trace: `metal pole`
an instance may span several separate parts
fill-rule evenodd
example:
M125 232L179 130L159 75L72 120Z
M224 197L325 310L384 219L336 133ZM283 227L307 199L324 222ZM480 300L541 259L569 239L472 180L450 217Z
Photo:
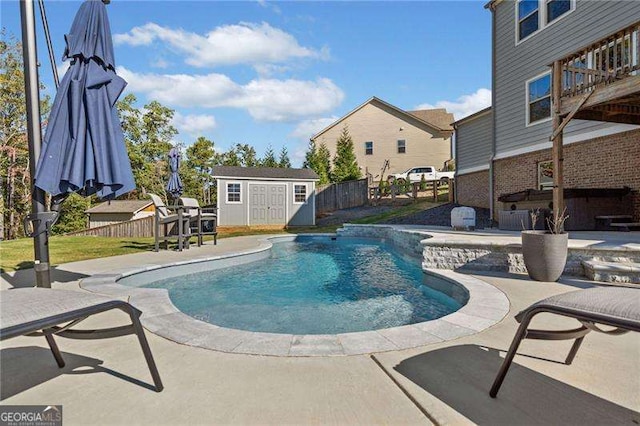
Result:
M32 200L32 213L37 215L46 212L45 192L33 185L37 162L40 153L42 141L40 115L40 105L39 86L35 20L33 0L21 0L20 4L22 35L26 103L27 123L27 133L29 152L29 163L31 179ZM46 231L34 235L34 247L35 263L34 268L36 279L37 287L51 288L51 284L49 264L49 258L48 235Z
M44 0L38 0L39 7L42 20L44 33L48 51L50 63L51 64L53 77L56 89L58 89L59 85L59 78L52 44L46 12L44 2Z

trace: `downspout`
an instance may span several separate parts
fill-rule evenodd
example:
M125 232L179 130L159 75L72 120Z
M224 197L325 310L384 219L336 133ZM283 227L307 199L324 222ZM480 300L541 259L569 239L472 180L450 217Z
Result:
M489 190L490 212L490 219L491 227L495 226L494 215L494 161L496 154L496 73L496 18L495 9L496 5L492 4L490 8L492 15L492 68L491 89L492 123L492 139L491 153L489 161Z
M458 204L458 184L457 180L458 174L458 160L457 162L458 155L457 132L458 129L456 124L453 123L454 132L452 134L453 151L453 155L455 167L454 181L453 185L454 191L454 204Z

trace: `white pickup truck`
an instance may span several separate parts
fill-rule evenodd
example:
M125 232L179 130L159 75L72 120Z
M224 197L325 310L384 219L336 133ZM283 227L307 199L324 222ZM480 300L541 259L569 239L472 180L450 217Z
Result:
M438 181L441 183L448 183L449 179L454 179L455 172L442 172L436 171L435 167L431 166L417 166L400 173L394 174L388 176L389 181L394 179L401 184L407 182L421 182L423 174L426 182L434 181Z

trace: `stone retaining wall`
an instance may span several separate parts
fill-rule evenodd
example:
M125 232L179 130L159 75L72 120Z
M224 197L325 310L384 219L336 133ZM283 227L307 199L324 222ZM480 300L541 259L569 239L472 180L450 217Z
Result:
M485 271L518 273L527 274L520 244L502 244L456 241L443 241L433 237L424 231L405 229L399 229L386 225L357 225L345 224L344 228L337 230L339 235L359 237L370 237L383 239L403 253L422 259L422 269L438 269L462 271ZM567 261L563 275L578 276L586 276L582 261L594 260L604 262L627 263L640 263L640 250L609 249L569 248Z

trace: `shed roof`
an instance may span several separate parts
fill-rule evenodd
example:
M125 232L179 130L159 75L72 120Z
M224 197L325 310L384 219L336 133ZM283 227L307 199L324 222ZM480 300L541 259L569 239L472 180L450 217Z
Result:
M85 213L136 213L151 205L153 201L147 200L109 200L86 210Z
M262 167L219 166L213 167L213 177L220 178L228 178L261 179L276 179L280 180L284 179L297 180L318 180L319 176L311 169L282 168Z

